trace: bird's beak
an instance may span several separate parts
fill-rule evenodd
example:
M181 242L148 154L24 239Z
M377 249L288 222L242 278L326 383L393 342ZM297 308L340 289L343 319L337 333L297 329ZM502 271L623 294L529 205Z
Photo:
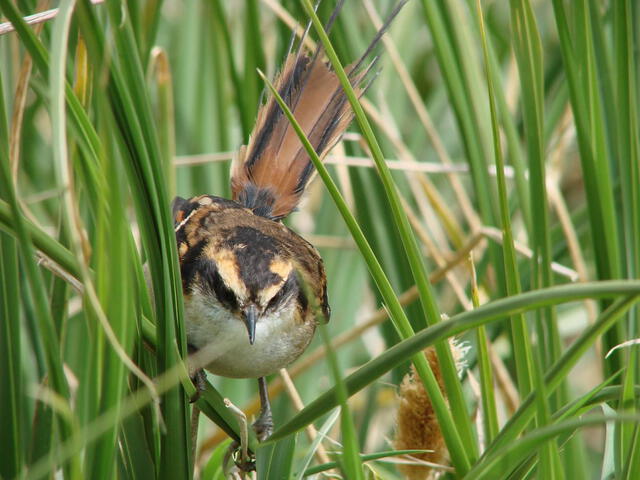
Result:
M255 305L249 305L243 312L243 319L248 332L249 340L250 344L253 345L255 338L255 332L258 312Z

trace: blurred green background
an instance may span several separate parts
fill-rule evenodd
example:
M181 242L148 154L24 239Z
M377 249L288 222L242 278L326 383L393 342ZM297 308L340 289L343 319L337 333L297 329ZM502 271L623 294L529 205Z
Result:
M318 179L310 186L301 207L285 222L319 248L326 266L332 317L326 332L338 359L333 372L321 334L289 371L304 409L301 413L279 374L270 379L276 429L273 442L260 446L251 438L258 464L257 478L300 478L312 465L330 467L330 478L403 478L394 449L398 387L413 360L430 396L449 454L441 474L449 478L640 478L637 339L639 328L640 221L638 116L639 10L636 1L410 1L404 6L375 50L375 80L360 101L363 111L325 163L337 189ZM256 381L215 378L197 404L203 415L194 415L188 398L194 391L180 359L185 355L181 293L169 204L175 194L187 197L205 193L228 197L230 159L249 137L265 87L257 69L273 80L285 57L294 31L300 33L311 17L310 1L61 1L0 0L0 277L0 441L2 478L223 478L224 452L239 426L221 400L225 396L251 416L257 413ZM348 0L328 36L342 66L360 58L394 5L388 1ZM436 344L442 377L435 378L419 350ZM465 347L464 366L459 376L446 339L453 336ZM336 5L328 0L319 4L316 17L325 25ZM314 443L302 428L314 425L328 438ZM322 41L316 22L305 39L310 48ZM28 26L35 12L56 10L45 22ZM142 268L145 262L153 278L150 297ZM389 452L385 461L370 461L367 455ZM470 253L478 276L473 281ZM196 443L191 431L199 423Z

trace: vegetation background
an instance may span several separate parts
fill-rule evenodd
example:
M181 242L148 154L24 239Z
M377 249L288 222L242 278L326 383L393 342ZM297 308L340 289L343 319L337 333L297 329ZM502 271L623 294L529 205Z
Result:
M640 8L634 1L412 0L400 12L378 50L380 74L356 109L357 120L289 223L320 249L328 270L332 320L288 374L270 379L277 431L267 444L248 443L257 456L258 478L301 478L306 475L349 478L400 478L394 446L398 387L413 360L417 385L425 385L450 460L439 471L448 478L640 478L639 377L638 349L640 281L638 95ZM310 1L70 1L0 0L0 383L0 478L222 478L228 436L238 436L238 422L222 401L224 396L251 415L258 409L254 381L215 379L197 404L201 413L197 445L191 435L193 387L180 360L185 354L180 286L169 206L172 195L227 194L230 153L247 140L265 84L256 69L272 79L286 53L292 33L312 17ZM392 7L391 2L367 0L346 1L327 40L318 27L329 18L336 2L322 1L307 42L323 42L335 69L359 57ZM467 348L460 377L446 339L454 337ZM28 27L25 16L58 7L56 18ZM435 344L439 377L435 377L421 350ZM153 307L141 268L146 261L153 275Z

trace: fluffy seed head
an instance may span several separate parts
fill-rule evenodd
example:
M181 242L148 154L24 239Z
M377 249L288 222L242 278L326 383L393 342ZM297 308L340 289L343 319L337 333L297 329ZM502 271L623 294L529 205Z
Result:
M400 386L399 393L399 405L397 415L397 425L394 446L397 450L408 449L429 450L425 453L411 455L421 460L431 463L442 465L448 463L448 452L430 399L413 365L412 364L410 373L405 376ZM428 466L399 464L398 468L408 480L423 480L434 477L436 471ZM428 347L424 353L438 383L441 391L445 394L444 385L436 352L434 347ZM454 340L450 344L455 362L459 367L463 361L464 351Z

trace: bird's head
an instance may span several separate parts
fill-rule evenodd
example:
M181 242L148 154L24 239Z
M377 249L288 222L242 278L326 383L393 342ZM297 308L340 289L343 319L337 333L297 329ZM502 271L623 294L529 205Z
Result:
M235 227L222 242L212 242L204 248L199 260L199 271L200 289L215 297L216 301L244 323L251 345L256 340L256 325L263 319L298 310L302 315L307 311L309 303L299 281L299 275L292 260L283 254L281 247L276 239L254 228L243 226Z

